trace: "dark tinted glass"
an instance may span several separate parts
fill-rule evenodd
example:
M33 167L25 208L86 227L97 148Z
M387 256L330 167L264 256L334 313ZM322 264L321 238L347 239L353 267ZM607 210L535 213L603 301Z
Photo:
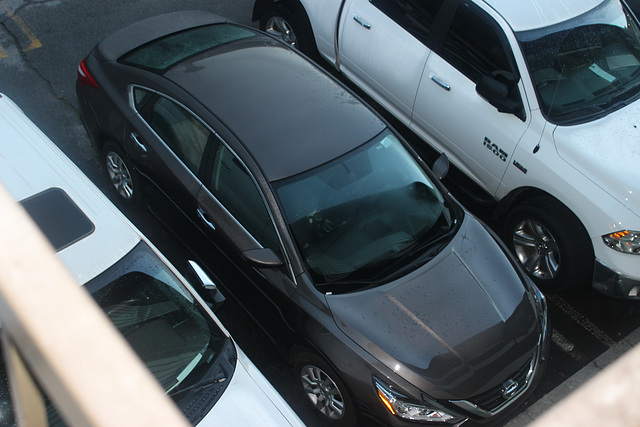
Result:
M411 34L423 43L427 44L427 37L431 30L436 15L445 0L371 0L371 3Z
M509 61L510 55L503 45L499 27L490 24L490 17L473 5L461 4L458 8L444 43L441 55L444 59L476 83L482 75L492 76L495 71L513 71Z
M211 134L210 130L201 122L186 110L177 104L171 101L166 98L160 97L157 102L153 106L149 124L171 149L185 164L193 173L197 175L208 139Z
M57 252L91 234L95 229L94 225L89 219L61 188L51 188L21 201L22 205L52 245Z
M120 58L119 62L156 71L163 71L192 56L223 44L249 37L255 36L254 32L248 29L228 24L218 24L194 28L157 39L133 50Z
M278 238L272 221L261 194L254 181L240 160L224 145L220 144L215 155L210 181L207 185L212 193L236 219L260 244L277 252L281 252Z

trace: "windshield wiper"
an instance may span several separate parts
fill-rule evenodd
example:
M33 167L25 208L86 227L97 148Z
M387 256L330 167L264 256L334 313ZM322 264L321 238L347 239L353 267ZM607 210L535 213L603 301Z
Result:
M327 282L316 284L316 289L324 293L339 294L352 292L358 290L362 290L374 287L379 285L382 283L379 281L373 281L359 280L353 279L355 280L345 280L341 281Z
M449 236L454 233L455 227L452 228L437 238L427 241L412 248L408 251L403 253L399 253L395 260L387 267L379 273L379 277L384 277L388 280L393 280L408 271L433 259L446 245L449 241ZM407 259L411 259L415 257L412 261L401 267L396 271L392 271L398 268L398 264L403 264Z
M172 397L183 393L184 392L192 390L195 391L200 391L213 385L217 384L221 384L227 381L227 377L224 372L220 372L213 377L207 378L197 382L196 383L173 392L168 393L169 396Z

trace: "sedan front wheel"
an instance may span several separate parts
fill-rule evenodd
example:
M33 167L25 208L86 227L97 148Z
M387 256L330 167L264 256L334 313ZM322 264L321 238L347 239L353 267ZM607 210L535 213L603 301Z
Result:
M351 426L356 425L356 418L355 407L347 389L336 372L320 356L308 351L304 351L297 354L294 358L294 369L299 379L301 388L313 407L317 410L316 414L321 415L324 423L328 425L339 426Z

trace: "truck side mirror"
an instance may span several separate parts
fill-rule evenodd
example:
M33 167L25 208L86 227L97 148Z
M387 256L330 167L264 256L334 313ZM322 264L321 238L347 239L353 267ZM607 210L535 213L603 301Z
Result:
M505 83L495 78L484 75L482 75L476 86L476 92L488 102L492 105L497 108L499 112L513 114L522 120L525 121L524 109L521 103L509 97L510 87Z

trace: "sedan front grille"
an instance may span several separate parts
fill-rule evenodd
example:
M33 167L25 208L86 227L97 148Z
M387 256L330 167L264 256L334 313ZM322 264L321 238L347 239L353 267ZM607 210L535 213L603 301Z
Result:
M525 364L519 370L510 376L508 380L495 388L469 399L469 401L473 403L485 411L494 412L514 396L517 395L527 386L531 369L531 359Z

